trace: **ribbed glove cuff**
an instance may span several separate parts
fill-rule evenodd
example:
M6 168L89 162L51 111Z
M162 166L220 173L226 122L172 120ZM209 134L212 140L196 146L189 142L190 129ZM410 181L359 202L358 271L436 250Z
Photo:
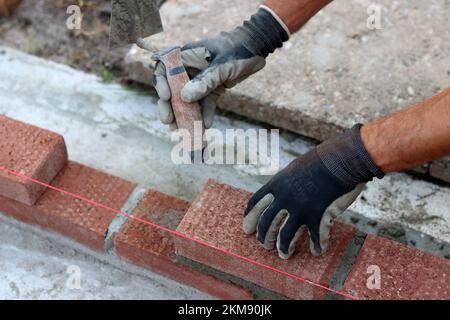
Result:
M237 28L231 33L238 33L241 38L244 39L244 46L251 52L256 55L266 58L269 54L274 52L277 48L281 48L284 42L289 39L289 34L273 15L268 11L262 8L260 8L255 15L251 16L250 20L244 22L243 26Z
M374 177L382 179L385 175L375 163L368 152L363 143L361 137L360 131L362 124L357 124L350 130L345 133L327 141L318 146L316 150L319 157L330 172L339 179L345 183L352 186L365 182L372 181Z

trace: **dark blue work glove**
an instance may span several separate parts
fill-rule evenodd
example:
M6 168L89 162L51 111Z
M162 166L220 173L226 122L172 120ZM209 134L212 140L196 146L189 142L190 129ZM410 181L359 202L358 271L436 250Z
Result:
M290 258L295 251L296 243L304 231L308 230L310 237L310 249L313 255L317 256L325 253L329 246L330 230L336 217L345 211L356 199L362 190L366 182L370 181L375 177L381 178L385 175L376 165L365 148L360 136L361 125L357 125L346 133L323 143L316 148L292 162L289 166L277 174L250 199L245 214L243 227L246 234L251 234L257 231L257 237L266 249L271 250L276 246L280 257L284 259Z

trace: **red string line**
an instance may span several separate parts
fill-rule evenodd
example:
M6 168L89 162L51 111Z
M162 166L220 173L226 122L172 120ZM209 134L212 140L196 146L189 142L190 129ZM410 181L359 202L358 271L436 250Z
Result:
M204 241L192 238L175 230L172 230L154 223L126 213L95 201L55 187L19 173L0 166L0 171L2 171L27 180L66 195L114 213L122 215L155 228L169 233L180 238L192 241L198 244L237 258L241 259L257 266L262 267L294 279L300 281L336 294L353 300L359 300L359 298L351 295L325 286L276 268L271 266L248 258L224 249L219 248Z

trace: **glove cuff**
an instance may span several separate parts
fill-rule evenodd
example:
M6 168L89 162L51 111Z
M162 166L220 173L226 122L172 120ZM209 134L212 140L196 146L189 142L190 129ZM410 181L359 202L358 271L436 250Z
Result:
M285 23L279 16L276 12L269 7L265 5L260 5L259 9L263 9L267 11L272 14L272 15L283 28L286 32L288 34L288 38L290 38L291 34L289 29Z
M361 132L362 124L357 124L350 130L352 131L351 135L357 152L360 158L365 164L368 170L372 173L373 177L380 179L384 178L385 174L376 164L367 150L362 140L361 136Z
M244 40L244 46L255 55L261 56L265 58L271 53L273 53L277 48L281 48L284 42L289 39L289 34L285 29L285 28L272 13L264 8L260 8L255 15L251 16L250 20L244 22L243 26L236 28L234 32L238 33Z
M332 174L345 183L352 186L362 183L372 181L374 177L382 179L385 175L375 163L365 147L361 138L360 130L363 125L357 124L350 130L339 136L324 142L316 148L317 153L322 162Z

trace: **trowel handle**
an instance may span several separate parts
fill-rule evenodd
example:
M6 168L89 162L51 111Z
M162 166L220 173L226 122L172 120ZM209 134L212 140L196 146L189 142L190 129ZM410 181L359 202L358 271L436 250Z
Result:
M190 135L190 141L187 141L184 146L186 151L195 152L200 152L204 149L205 145L203 141L203 137L205 130L201 112L201 108L198 102L190 103L184 102L181 98L181 91L183 88L190 80L185 68L182 63L181 50L179 47L175 47L157 55L158 59L166 66L167 78L171 92L171 102L177 125L179 129L185 129Z

